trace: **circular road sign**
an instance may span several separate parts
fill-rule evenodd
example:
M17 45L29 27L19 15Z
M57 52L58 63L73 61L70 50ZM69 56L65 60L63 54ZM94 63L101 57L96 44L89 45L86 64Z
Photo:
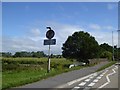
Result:
M52 39L54 37L55 33L53 30L48 30L46 34L46 36L48 39Z

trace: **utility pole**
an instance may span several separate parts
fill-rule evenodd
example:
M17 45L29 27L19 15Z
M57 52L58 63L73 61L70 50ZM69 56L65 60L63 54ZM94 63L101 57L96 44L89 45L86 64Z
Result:
M113 50L112 55L112 59L114 62L114 46L113 35L113 30L112 33L112 44Z
M116 30L118 31L118 49L117 52L119 50L120 46L120 29ZM119 51L118 54L118 62L120 58L119 57Z

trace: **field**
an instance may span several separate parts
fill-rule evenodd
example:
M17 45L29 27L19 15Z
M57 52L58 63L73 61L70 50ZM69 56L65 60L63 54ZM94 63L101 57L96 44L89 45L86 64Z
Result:
M56 75L60 73L69 71L73 69L80 68L82 67L78 67L70 69L68 68L71 63L72 65L73 61L67 60L64 58L52 58L51 61L51 72L49 73L47 73L47 58L2 58L2 80L3 78L2 83L2 89L5 89L18 86L26 84L32 82L36 81L52 76Z

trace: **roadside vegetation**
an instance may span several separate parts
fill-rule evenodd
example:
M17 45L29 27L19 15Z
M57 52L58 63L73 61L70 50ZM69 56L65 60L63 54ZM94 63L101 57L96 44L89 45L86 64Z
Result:
M97 70L96 72L102 71L103 70L115 64L116 63L118 62L116 61L112 61L110 62Z

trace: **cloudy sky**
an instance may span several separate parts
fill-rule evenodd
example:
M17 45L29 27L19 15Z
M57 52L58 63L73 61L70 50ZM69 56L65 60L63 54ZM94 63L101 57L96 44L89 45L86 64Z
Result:
M61 54L62 49L61 48L63 44L66 40L68 36L72 35L75 31L84 31L89 33L93 36L95 37L99 44L106 43L112 45L112 30L114 33L113 32L114 40L114 44L117 45L118 41L117 29L118 27L118 3L116 2L73 2L44 2L16 2L7 3L9 2L3 2L2 5L2 20L3 18L2 27L2 51L6 52L27 51L44 51L47 55L48 51L48 46L44 46L43 43L44 39L46 39L46 31L47 31L46 27L49 26L55 31L55 37L54 37L57 41L56 45L51 46L51 53L56 54Z

